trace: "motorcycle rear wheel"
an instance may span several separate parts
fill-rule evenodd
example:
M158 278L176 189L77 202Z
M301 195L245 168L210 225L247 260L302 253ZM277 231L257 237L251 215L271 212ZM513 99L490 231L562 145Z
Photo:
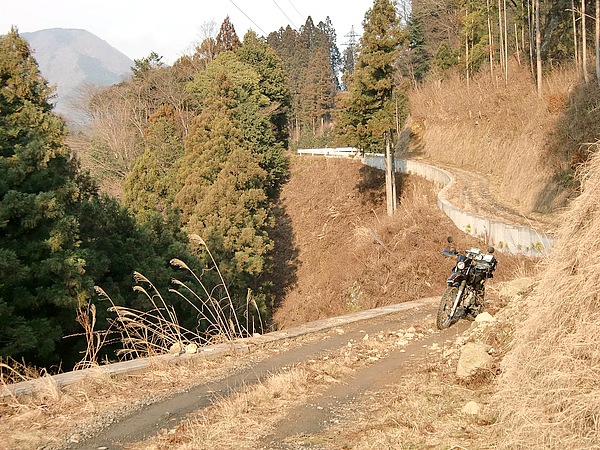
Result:
M448 287L443 294L441 298L437 313L436 325L439 330L447 328L452 324L452 318L450 315L452 308L454 302L458 293L458 287Z

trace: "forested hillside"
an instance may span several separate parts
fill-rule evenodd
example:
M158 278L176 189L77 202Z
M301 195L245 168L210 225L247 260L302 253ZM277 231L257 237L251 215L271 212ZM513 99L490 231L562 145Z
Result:
M467 168L489 177L501 201L518 203L524 214L551 212L578 192L577 169L591 154L585 144L598 139L598 89L589 58L594 24L569 4L508 4L414 1L411 9L388 0L376 0L364 16L364 33L357 45L338 50L334 25L328 18L316 24L310 16L298 31L288 27L261 37L251 31L240 39L228 17L214 35L206 36L191 53L167 67L155 53L134 62L130 80L91 92L86 105L90 126L70 135L48 105L51 94L25 41L13 30L1 39L1 123L0 246L4 274L0 286L0 357L20 358L37 365L93 363L123 347L132 356L168 349L172 344L209 341L214 334L245 335L278 327L277 308L284 294L293 288L293 277L281 277L281 254L293 255L291 238L281 239L281 192L289 177L288 151L300 146L353 145L366 152L382 152L387 136L409 155ZM128 313L142 319L142 334L150 329L150 342L140 347L119 337L128 333ZM592 5L584 2L579 7L592 12ZM140 285L132 292L134 272Z
M194 263L195 259L187 248L187 239L184 233L168 221L143 224L137 222L129 211L114 198L99 193L94 180L81 170L65 142L66 131L62 122L52 112L48 101L51 92L41 75L26 43L14 30L0 39L0 70L3 86L0 91L1 123L0 141L2 146L0 197L0 245L2 272L0 287L0 354L4 357L23 358L28 362L48 366L62 362L66 367L78 361L86 345L83 339L63 339L68 335L83 332L77 321L86 321L84 310L94 295L93 288L96 283L111 291L115 302L147 309L143 301L130 294L133 270L151 273L158 283L167 283L173 273L166 263L172 254L178 254ZM105 326L106 306L97 305L97 320Z

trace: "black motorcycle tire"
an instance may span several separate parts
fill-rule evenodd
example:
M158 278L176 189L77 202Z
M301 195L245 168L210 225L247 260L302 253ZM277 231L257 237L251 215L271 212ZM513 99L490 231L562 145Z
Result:
M447 328L452 324L452 319L450 315L452 308L454 302L458 293L458 287L448 287L443 294L441 298L437 313L436 325L439 330Z

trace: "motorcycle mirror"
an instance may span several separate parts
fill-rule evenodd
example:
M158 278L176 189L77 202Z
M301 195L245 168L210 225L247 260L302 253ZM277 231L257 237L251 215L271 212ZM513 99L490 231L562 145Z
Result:
M453 238L450 236L447 237L447 242L451 244L453 243Z
M490 254L494 253L495 250L494 247L488 247L488 253L490 253Z

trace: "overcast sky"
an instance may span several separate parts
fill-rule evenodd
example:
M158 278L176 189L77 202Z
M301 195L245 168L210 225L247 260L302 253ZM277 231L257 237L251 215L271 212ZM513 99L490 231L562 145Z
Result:
M315 24L330 17L337 34L340 51L344 51L341 44L348 41L347 37L353 26L356 33L362 33L362 22L367 11L374 4L372 0L147 0L0 0L0 34L6 34L12 25L16 25L20 33L52 28L67 28L84 29L94 34L133 59L138 59L147 56L153 51L164 57L163 61L170 64L183 54L190 53L194 43L199 42L204 36L205 25L214 20L217 28L228 15L241 40L248 29L253 29L259 36L263 36L282 27L289 25L297 29L305 23L307 17L311 16Z

